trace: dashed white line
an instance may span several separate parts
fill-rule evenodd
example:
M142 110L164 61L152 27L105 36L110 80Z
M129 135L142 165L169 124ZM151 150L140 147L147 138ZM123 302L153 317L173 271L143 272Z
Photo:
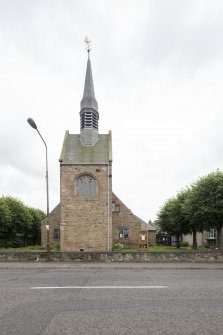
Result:
M168 286L32 286L34 287L30 287L30 289L35 290L39 290L56 289L159 289L168 288Z

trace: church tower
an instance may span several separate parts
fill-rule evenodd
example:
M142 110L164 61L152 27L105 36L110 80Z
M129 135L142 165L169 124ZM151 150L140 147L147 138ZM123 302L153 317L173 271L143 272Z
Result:
M89 41L86 39L88 55L86 74L83 97L81 101L80 118L80 134L71 134L66 131L60 159L60 249L63 251L111 251L112 247L112 152L111 131L107 134L99 134L98 129L98 123L99 117L98 108L98 104L95 97L91 65Z

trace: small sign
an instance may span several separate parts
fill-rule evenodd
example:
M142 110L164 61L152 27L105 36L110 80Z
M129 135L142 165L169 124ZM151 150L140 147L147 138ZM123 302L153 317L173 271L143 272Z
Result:
M46 230L49 230L49 225L47 223L46 228Z

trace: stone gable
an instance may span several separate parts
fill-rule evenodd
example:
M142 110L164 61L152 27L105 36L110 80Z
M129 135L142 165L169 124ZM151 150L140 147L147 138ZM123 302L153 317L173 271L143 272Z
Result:
M54 238L55 236L54 231L55 233L55 229L60 229L60 204L59 204L50 212L49 217L50 235L50 241L51 247L55 246L60 244L60 240ZM41 245L44 247L46 247L46 243L47 237L45 226L46 224L46 220L45 218L42 222L41 227Z
M134 245L134 246L138 244L138 235L141 229L141 222L124 203L113 193L112 194L112 204L113 202L112 217L113 229L112 233L113 237L113 244L119 243L125 245ZM125 239L123 235L120 239L120 230L122 229L127 229L128 231L128 238Z

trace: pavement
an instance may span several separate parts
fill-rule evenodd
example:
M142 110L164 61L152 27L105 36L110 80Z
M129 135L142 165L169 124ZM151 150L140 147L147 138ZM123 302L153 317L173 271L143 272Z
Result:
M148 270L157 269L163 270L167 269L168 270L172 269L177 270L185 269L210 270L223 270L223 263L162 263L142 263L104 262L44 262L0 262L0 269L75 269L82 268L91 269L89 268L98 269L144 269Z
M216 269L223 264L155 263L104 263L89 262L51 263L35 262L21 263L17 262L7 263L0 262L0 265L11 267L7 269L0 269L0 335L71 335L75 334L82 335L144 335L148 334L161 335L213 335L222 334L223 324L222 312L223 300L223 271Z

